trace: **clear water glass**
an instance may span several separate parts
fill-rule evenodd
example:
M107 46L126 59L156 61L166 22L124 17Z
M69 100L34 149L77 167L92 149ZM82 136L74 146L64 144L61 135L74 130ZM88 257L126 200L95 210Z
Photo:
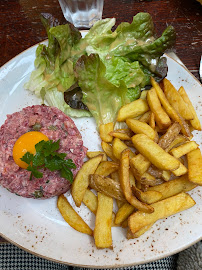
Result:
M94 23L102 18L102 15L104 0L59 0L60 5L63 12L63 14L66 20L74 24L75 27L79 27L90 28Z

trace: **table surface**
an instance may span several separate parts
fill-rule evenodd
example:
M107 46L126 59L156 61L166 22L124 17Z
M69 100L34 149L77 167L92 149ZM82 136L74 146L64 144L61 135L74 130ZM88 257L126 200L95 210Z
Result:
M152 16L156 29L157 35L161 35L167 25L173 25L176 30L177 36L175 48L173 50L193 75L199 79L199 68L200 58L202 54L202 5L195 0L151 0L147 1L127 0L105 0L103 14L103 18L112 17L116 17L116 26L123 21L131 22L133 15L139 12L149 12ZM59 4L57 0L0 0L0 67L14 57L31 46L40 42L47 38L46 33L40 21L39 17L40 13L50 13L62 22L65 21ZM7 241L0 237L0 244Z

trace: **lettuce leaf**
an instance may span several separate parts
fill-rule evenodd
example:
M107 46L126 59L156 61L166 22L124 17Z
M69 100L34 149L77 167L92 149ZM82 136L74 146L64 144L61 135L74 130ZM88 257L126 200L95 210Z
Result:
M114 56L119 57L125 57L130 62L138 61L149 69L154 73L156 72L156 68L161 57L166 50L172 48L175 42L176 36L175 30L172 26L168 26L161 36L157 40L155 37L155 32L153 23L152 18L150 14L141 12L135 15L131 24L126 22L121 23L114 32L108 32L108 44L106 41L106 37L103 35L103 44L100 36L96 44L96 38L93 42L89 42L89 44L86 48L86 52L89 54L94 53L98 53L102 60L105 62L105 60ZM110 35L111 39L109 39Z
M105 77L106 70L105 66L102 62L97 54L92 54L88 56L84 56L80 57L75 67L76 75L78 79L78 83L83 93L83 102L89 109L96 121L97 125L104 124L115 121L117 113L121 106L122 106L128 102L127 95L127 88L124 82L122 80L119 86L116 86L107 80L106 75Z
M32 73L29 81L25 84L25 88L33 92L47 102L49 105L57 107L69 115L78 117L94 115L97 124L110 122L115 119L118 108L123 105L136 99L140 96L140 91L149 85L151 75L158 81L167 75L167 65L166 60L162 56L165 51L173 46L176 37L174 27L168 26L161 36L157 40L151 15L147 13L138 13L133 18L132 23L123 22L113 32L112 29L116 22L114 18L109 18L98 21L94 25L88 32L84 38L81 38L80 32L70 23L62 25L50 14L43 14L41 19L43 24L46 29L48 37L48 45L39 44L36 52L35 69ZM83 101L90 111L73 109L65 102L64 96L64 92L70 91L79 85L83 93Z
M35 70L31 74L29 81L25 84L25 88L33 92L44 101L45 101L51 106L57 107L64 112L69 115L73 117L77 117L92 116L88 111L72 109L64 100L64 92L77 82L74 73L72 55L71 53L73 46L77 44L81 38L81 34L74 26L70 24L62 25L58 25L58 22L53 20L53 17L47 15L42 17L42 21L47 31L48 37L48 46L41 44L37 47L36 53L35 66Z

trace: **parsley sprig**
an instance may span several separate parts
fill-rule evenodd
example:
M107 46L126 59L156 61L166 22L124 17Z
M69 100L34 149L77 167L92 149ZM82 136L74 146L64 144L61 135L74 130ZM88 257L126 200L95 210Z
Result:
M40 169L45 168L49 169L51 171L60 171L60 175L66 179L71 183L73 182L73 174L71 170L76 168L76 166L71 159L65 159L66 155L66 153L59 153L56 151L60 148L59 147L60 140L59 140L55 142L51 140L45 141L43 140L41 141L35 145L36 153L34 156L31 152L26 152L24 156L20 159L23 161L28 164L27 171L31 171L30 180L32 180L32 177L38 178L42 178L43 174L40 170Z

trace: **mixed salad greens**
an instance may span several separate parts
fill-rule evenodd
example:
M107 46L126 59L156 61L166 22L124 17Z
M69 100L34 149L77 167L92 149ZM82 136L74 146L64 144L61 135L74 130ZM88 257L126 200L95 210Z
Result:
M162 56L165 51L174 45L176 36L174 28L171 25L166 28L161 37L155 39L155 31L153 22L149 13L139 13L133 17L132 23L123 22L112 32L112 28L115 24L115 18L109 18L98 21L83 38L78 29L68 22L64 25L60 25L58 21L49 14L42 14L41 19L43 24L46 29L48 37L48 45L40 44L36 49L35 69L32 73L29 82L25 83L25 88L33 92L44 100L51 106L57 107L68 115L74 117L78 117L93 116L98 126L115 120L116 114L121 106L139 98L141 90L150 85L150 77L153 76L158 82L167 75L167 69L166 58Z

